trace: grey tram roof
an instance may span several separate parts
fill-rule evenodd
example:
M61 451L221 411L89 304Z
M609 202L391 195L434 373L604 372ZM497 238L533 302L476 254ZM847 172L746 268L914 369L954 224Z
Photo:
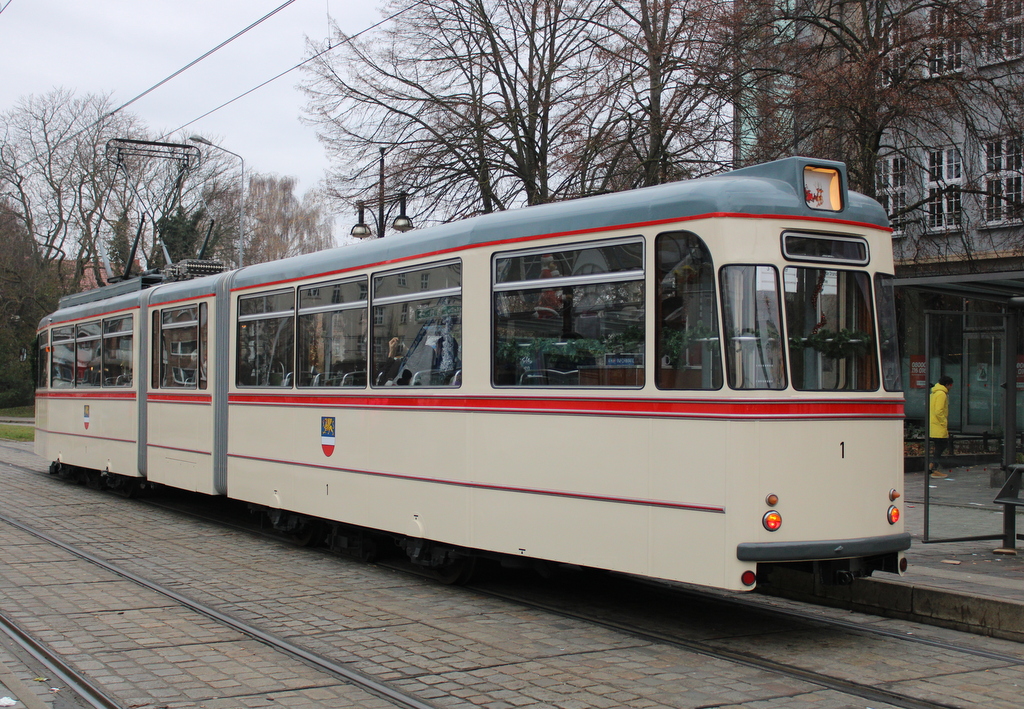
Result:
M807 217L845 221L888 227L887 215L877 202L861 194L847 191L847 172L843 163L800 157L791 157L710 177L488 214L381 239L251 266L233 272L153 287L159 291L151 296L151 303L162 303L214 292L216 280L232 276L231 289L242 289L294 279L327 275L372 264L381 264L488 243L573 232L579 232L721 214ZM843 210L836 212L809 209L802 193L804 168L809 165L840 170L844 198ZM52 315L54 323L114 310L123 297L126 303L138 303L138 293L119 295L110 300L101 292L118 284L84 294L86 301Z

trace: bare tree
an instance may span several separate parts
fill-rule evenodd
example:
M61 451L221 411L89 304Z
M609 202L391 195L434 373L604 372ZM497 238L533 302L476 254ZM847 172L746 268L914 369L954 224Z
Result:
M333 178L333 196L349 201L360 197L359 189L374 185L377 151L384 146L388 155L390 191L414 191L423 208L444 219L564 198L578 181L570 170L569 147L579 140L582 126L601 113L595 88L602 69L594 64L594 26L588 18L604 10L598 0L402 0L391 7L407 9L385 35L363 43L353 42L314 61L305 89L310 97L307 113L338 166Z
M291 177L282 177L271 175L255 175L249 179L247 199L247 241L245 245L246 262L250 264L275 260L299 254L316 252L334 246L331 224L324 212L316 192L308 192L300 202L294 194L296 180Z
M45 261L31 236L25 229L25 221L10 202L0 197L0 408L31 403L33 388L31 377L34 339L37 324L44 315L54 309L58 295L57 269L55 263Z
M620 189L658 184L719 171L729 159L730 131L729 92L721 90L730 66L728 55L720 51L721 25L729 19L725 4L708 0L610 0L607 4L609 11L592 19L606 38L599 48L609 70L607 84L611 98L608 120L599 124L618 127L616 131L604 131L602 151L615 156L603 171L601 189ZM584 152L582 162L591 157Z
M98 268L99 237L103 224L103 213L108 201L124 195L111 194L110 174L103 156L103 148L108 138L135 134L135 120L128 114L110 115L110 104L106 97L91 95L76 99L70 91L56 90L41 97L31 96L20 101L17 106L0 116L0 192L9 200L24 229L33 238L42 260L57 262L61 267L59 272L67 290L76 289L86 270Z
M1011 96L1020 96L1021 78L1017 67L990 61L996 27L979 5L958 0L813 0L809 2L762 3L757 0L739 3L735 20L738 78L754 89L744 94L764 107L763 112L782 119L787 128L758 134L761 150L775 157L799 151L847 162L853 188L875 195L877 165L880 157L902 154L921 166L920 145L961 142L968 134L979 135L1006 124L1009 116L1001 105Z
M1003 2L983 4L960 0L812 0L808 2L768 3L749 0L737 6L734 28L739 115L747 119L747 132L739 138L756 147L754 160L799 152L846 162L853 188L882 200L899 232L914 237L897 243L897 256L906 261L953 260L971 262L979 252L1006 252L1018 238L1014 230L976 230L979 223L999 224L1008 210L1020 214L1020 195L994 190L1008 183L991 175L1008 145L1020 175L1021 105L1024 81L1019 65L1022 53L1019 4L1012 24L1005 23Z

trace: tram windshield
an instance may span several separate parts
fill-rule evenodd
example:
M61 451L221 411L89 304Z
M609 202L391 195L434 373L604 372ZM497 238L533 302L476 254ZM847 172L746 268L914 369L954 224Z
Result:
M788 345L793 387L799 390L856 391L876 390L878 386L878 368L870 292L870 279L868 273L809 267L787 267L784 271L785 308L789 341Z

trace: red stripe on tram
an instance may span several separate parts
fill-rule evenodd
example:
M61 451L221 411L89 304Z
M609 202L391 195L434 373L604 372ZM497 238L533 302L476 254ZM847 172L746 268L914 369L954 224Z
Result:
M400 396L334 395L281 395L233 394L229 396L229 403L261 406L390 409L479 412L536 413L621 416L666 417L730 419L783 419L788 420L846 418L862 418L883 419L903 417L903 401L892 399L828 400L699 400L593 399L518 397Z

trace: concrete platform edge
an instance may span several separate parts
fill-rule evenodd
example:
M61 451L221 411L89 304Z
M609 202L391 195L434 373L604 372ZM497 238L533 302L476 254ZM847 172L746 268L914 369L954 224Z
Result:
M823 586L810 574L776 568L772 574L771 583L759 586L758 590L766 595L934 625L991 637L1024 642L1024 603L1009 600L956 592L946 589L917 585L903 577L857 579L852 585L843 587Z

